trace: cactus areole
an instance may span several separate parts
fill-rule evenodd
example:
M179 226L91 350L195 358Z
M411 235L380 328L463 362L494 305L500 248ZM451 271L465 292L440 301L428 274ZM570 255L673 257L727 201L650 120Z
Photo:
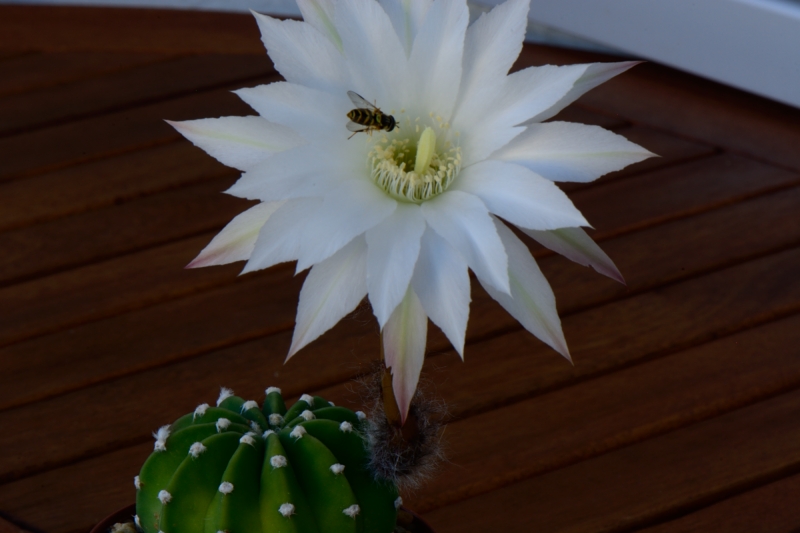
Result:
M399 502L397 486L377 478L368 470L369 455L362 434L365 415L332 404L319 397L305 395L287 410L279 390L271 387L262 406L233 395L225 388L215 408L205 404L157 432L154 450L136 478L136 524L146 533L390 533L394 530Z

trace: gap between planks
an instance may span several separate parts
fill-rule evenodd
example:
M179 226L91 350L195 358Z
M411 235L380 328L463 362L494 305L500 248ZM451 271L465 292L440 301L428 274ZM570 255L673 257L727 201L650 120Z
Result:
M277 75L267 57L260 58L248 56L206 55L202 56L167 57L160 61L146 64L88 79L0 98L0 138L31 132L80 120L128 110L172 100L184 96L228 87L234 84L245 84L253 80Z
M216 89L141 107L76 121L71 123L0 139L0 150L11 155L0 170L0 183L26 177L174 141L181 136L163 120L186 120L206 117L210 114L229 115L247 115L252 113L249 107L227 90ZM251 78L251 82L256 84L274 81L276 76ZM242 81L229 84L229 89L239 89ZM75 136L75 131L82 131L80 136Z

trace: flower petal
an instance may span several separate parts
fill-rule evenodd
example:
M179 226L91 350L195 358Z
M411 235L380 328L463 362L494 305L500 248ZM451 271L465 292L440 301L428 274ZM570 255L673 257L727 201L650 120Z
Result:
M407 68L407 61L401 44L386 13L375 0L337 0L335 15L336 26L342 38L343 46L349 67L348 86L345 90L354 90L369 101L377 101L378 105L385 108L400 107L405 98L405 89L408 85Z
M531 67L507 76L504 83L495 98L473 103L469 108L462 107L453 122L453 128L463 133L462 148L465 166L484 159L524 130L518 124L549 109L563 98L585 72L587 65L547 66Z
M225 165L242 170L246 170L265 160L275 153L283 151L303 143L303 139L290 129L282 125L269 122L260 117L251 116L235 117L229 117L202 119L178 122L166 121L180 133L194 144Z
M625 285L623 277L613 262L608 256L586 233L583 229L576 227L569 227L546 231L538 231L521 228L523 232L544 246L583 266L590 266L600 273Z
M402 422L405 422L410 404L415 392L424 359L427 334L427 317L418 297L413 290L409 287L404 298L394 311L383 330L383 342L386 366L392 369L392 382L396 400L400 411Z
M462 105L467 108L477 105L483 106L483 102L494 100L510 69L521 51L527 25L527 16L529 8L529 0L508 0L494 8L488 13L483 15L467 29L465 40L462 78L459 96L459 109Z
M585 93L619 74L642 62L640 61L630 61L626 62L606 63L599 63L589 64L580 78L576 81L571 89L557 102L549 108L526 121L524 125L538 122L542 122L554 116Z
M287 82L277 82L250 88L240 89L234 92L261 116L269 121L285 125L295 131L306 140L328 139L333 135L344 133L347 120L346 114L352 106L345 92L332 94L301 85Z
M307 212L306 216L309 220L300 243L297 270L299 272L329 257L353 239L380 223L395 211L397 202L386 195L372 183L365 180L347 180L340 183L326 195L322 204L317 210Z
M464 0L437 0L428 11L414 41L408 64L409 73L412 77L410 101L405 107L411 111L411 116L423 116L433 112L444 117L451 117L461 81L464 38L469 19L469 11Z
M333 22L335 5L333 0L297 0L297 3L303 17L304 21L310 24L329 39L341 52L343 50L341 38Z
M515 163L525 167L550 180L576 182L590 182L607 173L621 169L629 165L656 155L619 135L599 127L565 122L551 122L542 124L532 124L508 144L493 154L491 158Z
M311 270L301 289L295 327L291 346L287 360L303 347L335 325L342 318L355 309L366 294L366 244L364 238L356 238L328 259L315 265Z
M507 257L487 208L479 198L465 192L449 190L445 193L422 204L422 211L429 225L462 255L471 269L499 291L508 293L509 287Z
M352 178L353 173L352 169L332 167L331 160L341 164L345 161L335 159L338 155L329 153L325 145L307 144L275 155L247 172L225 192L237 197L267 201L301 197L322 196L341 181Z
M286 201L266 222L262 227L248 261L243 270L242 274L270 267L276 264L294 260L298 257L301 240L309 220L308 213L319 209L323 201L318 198L301 198Z
M420 240L426 226L418 205L398 203L397 209L382 222L366 232L366 239L368 247L367 278L368 293L372 307L382 329L393 311L404 297L414 269L420 249Z
M261 32L262 40L276 68L287 81L336 94L346 92L348 73L344 58L333 42L308 23L292 20L279 20L253 12Z
M404 48L406 55L410 55L414 40L428 10L432 4L432 0L379 0L381 5L388 15L395 30Z
M465 333L469 314L470 296L470 280L466 263L456 250L434 231L429 229L423 234L420 252L411 282L414 291L418 296L426 314L444 333L462 358L465 340Z
M584 225L590 225L564 192L553 183L522 166L493 160L487 160L475 164L463 170L451 189L465 192L479 197L490 211L516 225L526 228L544 230Z
M571 361L571 357L565 340L556 308L554 295L550 286L526 246L502 223L496 220L497 231L508 254L511 295L500 293L478 275L478 278L485 290L531 333Z
M249 259L255 245L257 238L262 227L275 211L282 206L283 201L261 203L245 211L237 216L218 234L211 241L203 250L186 268L197 268L206 266L227 264L232 262Z

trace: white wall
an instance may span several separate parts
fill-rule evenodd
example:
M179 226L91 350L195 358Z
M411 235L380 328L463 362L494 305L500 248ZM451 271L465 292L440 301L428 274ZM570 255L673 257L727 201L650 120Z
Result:
M616 48L719 81L795 106L800 107L800 2L787 0L532 0L531 18L540 23Z

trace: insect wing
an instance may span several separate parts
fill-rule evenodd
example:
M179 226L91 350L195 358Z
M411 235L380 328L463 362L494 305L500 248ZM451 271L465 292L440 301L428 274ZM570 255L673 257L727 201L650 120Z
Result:
M369 126L359 124L355 122L351 121L349 121L346 126L347 130L353 132L360 132L365 131L369 129Z
M346 91L353 104L358 108L364 108L372 110L378 110L375 106L367 101L362 97L356 93L352 91Z

